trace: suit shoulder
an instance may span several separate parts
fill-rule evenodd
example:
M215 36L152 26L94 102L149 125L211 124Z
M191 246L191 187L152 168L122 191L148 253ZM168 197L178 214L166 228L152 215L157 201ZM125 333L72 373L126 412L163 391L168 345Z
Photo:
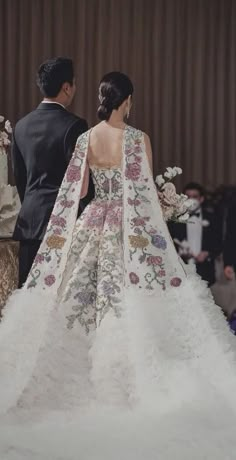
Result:
M30 112L23 117L18 120L15 125L15 130L19 129L20 128L29 122L32 118L36 112L36 110L34 110Z
M88 130L88 125L86 120L72 113L68 112L67 114L68 124L68 128L74 127L74 129L78 128L79 132L81 133Z

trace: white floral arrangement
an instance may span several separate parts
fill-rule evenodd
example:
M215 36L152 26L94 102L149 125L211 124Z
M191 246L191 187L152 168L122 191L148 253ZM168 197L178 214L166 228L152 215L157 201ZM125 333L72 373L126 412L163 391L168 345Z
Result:
M6 149L11 143L10 136L9 136L12 132L12 128L9 120L6 120L4 124L5 117L4 119L4 117L0 115L0 148ZM2 129L1 126L1 125L3 125Z
M12 130L11 123L2 116L0 114L0 238L7 238L11 237L14 230L15 224L20 208L20 202L16 187L8 184L8 165L7 150L11 143L11 136Z
M178 167L167 167L167 168L163 175L158 175L155 180L156 184L157 184L158 194L163 213L164 219L167 221L173 221L182 223L186 223L189 219L189 212L192 205L192 201L184 194L177 194L175 185L171 181L178 175L182 174L182 169Z

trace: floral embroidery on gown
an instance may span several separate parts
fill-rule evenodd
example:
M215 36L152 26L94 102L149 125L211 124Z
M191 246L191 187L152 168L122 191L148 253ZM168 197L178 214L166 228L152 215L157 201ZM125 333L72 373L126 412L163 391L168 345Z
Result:
M95 189L95 199L88 205L75 227L71 248L69 253L65 277L60 288L61 303L68 305L70 312L66 318L68 329L73 328L75 322L79 322L87 333L99 326L106 313L111 309L118 318L120 314L120 307L122 300L123 270L122 231L122 197L123 193L122 178L122 173L120 169L103 169L93 167L92 173Z

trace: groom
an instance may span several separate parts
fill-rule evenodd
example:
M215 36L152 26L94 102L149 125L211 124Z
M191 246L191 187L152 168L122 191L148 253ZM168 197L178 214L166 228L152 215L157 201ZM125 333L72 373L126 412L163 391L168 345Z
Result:
M67 111L67 107L71 104L76 90L73 63L71 59L59 57L46 61L40 66L37 76L37 83L44 98L37 108L22 119L16 125L13 136L12 163L15 180L22 206L16 224L13 239L20 241L19 260L19 288L23 285L26 280L31 267L45 233L48 222L62 181L68 164L72 155L78 136L87 130L88 126L86 121ZM93 195L93 188L90 182L88 195L81 204L81 211Z

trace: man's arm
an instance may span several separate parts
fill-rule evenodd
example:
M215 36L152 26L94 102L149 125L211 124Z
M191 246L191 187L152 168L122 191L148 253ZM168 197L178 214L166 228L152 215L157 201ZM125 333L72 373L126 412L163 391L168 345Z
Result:
M11 151L11 160L13 172L17 189L20 199L21 203L23 201L27 182L27 173L24 161L15 139L14 132L13 134L13 139Z

